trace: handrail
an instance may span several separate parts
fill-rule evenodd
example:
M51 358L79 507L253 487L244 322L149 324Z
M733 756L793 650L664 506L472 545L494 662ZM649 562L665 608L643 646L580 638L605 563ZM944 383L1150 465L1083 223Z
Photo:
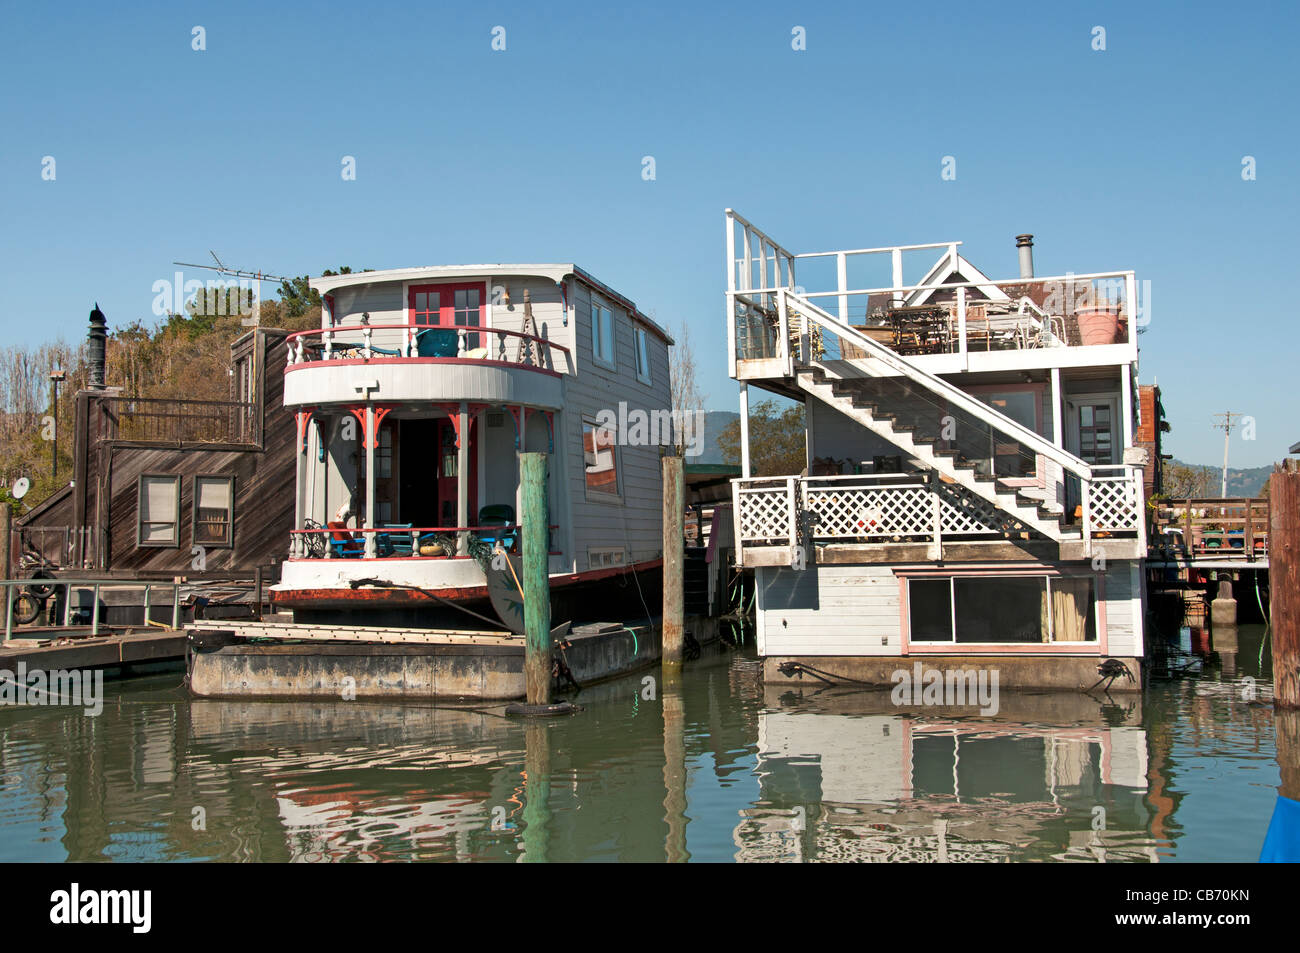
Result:
M854 346L879 359L889 367L943 397L950 403L985 421L1085 480L1091 482L1094 474L1090 465L1015 421L1008 418L941 378L919 368L887 347L834 318L805 298L787 289L780 289L776 292L787 309L790 301L797 302L799 311L840 338L849 340Z
M459 325L380 324L350 324L324 328L315 328L293 333L285 337L285 342L291 351L297 350L296 343L312 337L353 332L357 332L364 337L367 332L382 330L398 330L410 332L419 332L427 330L440 330L478 334L508 336L536 342L560 351L567 356L571 354L570 349L547 338L509 329L485 326Z

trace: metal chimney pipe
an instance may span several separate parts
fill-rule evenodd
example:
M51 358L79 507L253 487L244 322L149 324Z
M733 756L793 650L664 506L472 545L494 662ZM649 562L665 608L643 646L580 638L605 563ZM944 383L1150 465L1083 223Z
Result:
M107 325L106 318L96 303L89 317L88 349L89 353L89 374L88 387L104 389L106 382L106 347Z
M1030 279L1034 277L1033 264L1033 234L1021 234L1016 236L1016 243L1019 255L1020 279Z

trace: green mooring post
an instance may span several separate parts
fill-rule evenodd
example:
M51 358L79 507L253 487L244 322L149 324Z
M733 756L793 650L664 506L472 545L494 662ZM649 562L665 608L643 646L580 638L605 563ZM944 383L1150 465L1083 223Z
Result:
M679 666L682 660L684 633L684 513L685 491L683 475L683 458L675 455L662 457L663 606L662 611L662 661L664 666Z
M552 661L548 552L547 455L539 452L525 452L520 455L523 561L524 615L526 635L525 658L526 702L530 705L551 705Z

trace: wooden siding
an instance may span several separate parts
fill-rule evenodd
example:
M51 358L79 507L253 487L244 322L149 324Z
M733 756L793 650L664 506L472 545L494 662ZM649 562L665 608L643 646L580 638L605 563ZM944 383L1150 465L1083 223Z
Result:
M667 344L656 333L647 336L651 373L649 386L636 378L634 345L634 321L615 301L601 297L613 313L615 370L610 370L593 362L591 323L592 291L582 282L570 281L570 297L574 310L573 326L575 375L565 378L565 400L562 427L576 569L588 569L588 551L595 549L625 550L629 561L652 559L662 554L662 494L661 449L658 445L635 447L620 444L615 451L621 497L608 502L587 494L582 442L583 417L594 419L600 410L618 411L620 401L626 402L628 410L671 409Z
M292 413L282 406L285 331L259 328L232 345L232 357L255 354L261 445L245 447L153 446L96 438L95 417L101 413L101 402L91 393L78 394L74 492L42 514L41 525L85 526L90 541L83 562L86 569L117 573L182 574L195 579L207 574L250 574L255 568L272 569L286 554L293 519L296 427ZM207 474L234 477L233 546L206 548L206 570L192 569L194 477ZM181 479L179 541L176 547L138 547L137 540L139 477L144 474L178 475Z
M899 580L889 565L838 565L818 564L801 571L783 568L760 568L756 570L758 648L762 656L809 655L889 656L901 654ZM1109 564L1104 578L1104 607L1109 656L1138 658L1144 653L1140 622L1142 616L1141 567L1134 561L1116 561ZM960 572L964 565L950 562L946 568ZM1015 655L1015 646L1008 646L1007 654Z
M809 655L892 656L901 654L899 583L889 566L817 565L801 571L783 568L761 568L756 571L759 652L763 655Z

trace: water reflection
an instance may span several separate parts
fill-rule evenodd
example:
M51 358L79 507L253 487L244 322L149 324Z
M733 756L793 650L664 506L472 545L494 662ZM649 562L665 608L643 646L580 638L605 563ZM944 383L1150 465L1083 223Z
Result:
M749 811L735 832L738 860L935 861L992 861L1036 858L1046 853L1059 860L1155 860L1157 843L1150 835L1159 811L1145 802L1150 764L1139 696L1124 697L1121 704L1077 694L1004 694L998 717L961 720L919 710L900 713L885 694L830 689L804 694L769 690L759 729L760 805Z
M646 672L581 692L582 715L534 724L512 720L496 707L456 709L325 702L194 701L173 677L113 685L99 718L60 708L0 709L0 860L21 860L475 861L1032 860L1084 861L1255 860L1275 801L1279 779L1267 671L1257 634L1242 628L1230 665L1208 665L1206 677L1153 685L1144 695L1003 694L998 715L986 718L937 709L895 709L886 692L810 686L793 690L765 688L753 658L722 651L687 666L679 681Z

